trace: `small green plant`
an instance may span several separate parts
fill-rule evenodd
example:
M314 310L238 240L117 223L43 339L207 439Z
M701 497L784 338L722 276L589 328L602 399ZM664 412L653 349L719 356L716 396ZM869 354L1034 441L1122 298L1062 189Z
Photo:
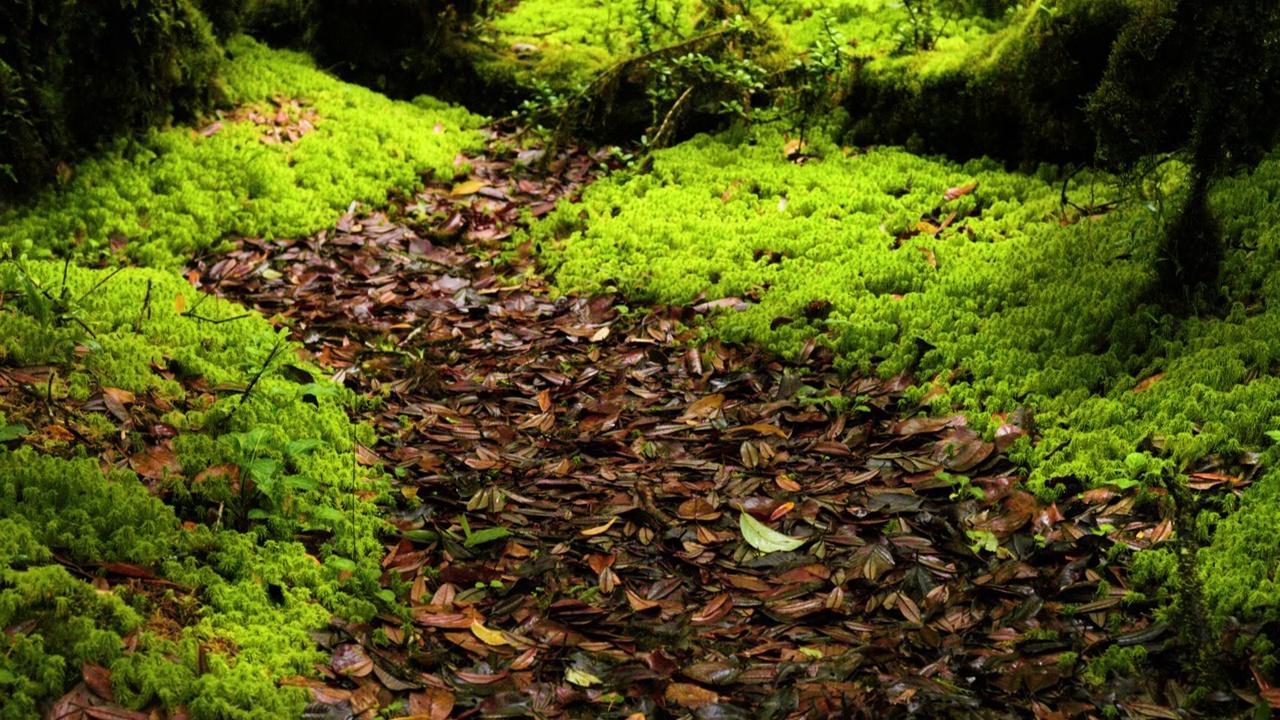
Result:
M511 532L508 528L501 526L485 529L473 532L465 515L460 515L458 521L465 535L464 546L470 548L510 536Z
M945 481L952 486L952 491L949 497L953 500L960 499L971 499L980 502L986 499L985 493L980 487L974 486L968 476L960 475L953 475L941 470L936 473L937 478Z
M853 65L853 59L847 39L835 26L830 13L821 12L821 35L793 65L792 82L782 84L776 91L780 97L777 102L803 147L807 140L807 132L813 119L830 110L840 101Z
M992 532L984 530L966 530L966 534L971 542L969 548L976 554L983 551L988 552L999 552L999 542L997 536Z
M225 499L235 506L236 512L248 520L264 521L287 514L294 517L307 517L336 523L345 519L340 511L330 506L315 506L310 500L319 489L319 485L315 480L297 472L300 461L325 445L324 441L316 439L302 439L288 442L283 449L284 465L271 456L273 433L269 428L258 427L243 433L231 433L220 436L218 442L232 451L240 482L233 495ZM281 474L282 470L294 471L289 474Z

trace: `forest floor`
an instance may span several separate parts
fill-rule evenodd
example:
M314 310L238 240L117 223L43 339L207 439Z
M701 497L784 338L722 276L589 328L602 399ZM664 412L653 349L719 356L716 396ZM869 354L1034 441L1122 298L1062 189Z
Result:
M543 214L597 173L604 157L572 148L548 159L538 150L516 150L497 136L465 182L434 183L383 212L355 206L334 227L309 238L240 241L233 253L196 263L187 275L199 287L244 304L289 328L313 361L356 392L382 399L370 421L382 439L361 460L386 465L398 485L397 504L385 510L401 537L386 544L384 586L395 593L414 621L388 616L358 626L337 618L316 637L333 655L322 679L290 678L314 692L310 717L371 717L397 699L422 718L530 716L611 717L1087 717L1116 702L1133 717L1176 718L1191 685L1177 631L1152 621L1149 605L1127 605L1125 568L1103 561L1116 541L1138 550L1170 541L1172 505L1156 490L1093 490L1048 505L1016 487L1020 477L1002 450L1035 427L1031 416L1014 413L987 444L959 416L934 418L899 401L913 378L841 378L827 351L809 345L794 362L708 338L694 318L711 307L624 308L615 297L553 296L527 252L504 252L502 242L521 221ZM1223 477L1192 480L1197 492L1240 492ZM1135 654L1145 655L1151 673L1126 674Z

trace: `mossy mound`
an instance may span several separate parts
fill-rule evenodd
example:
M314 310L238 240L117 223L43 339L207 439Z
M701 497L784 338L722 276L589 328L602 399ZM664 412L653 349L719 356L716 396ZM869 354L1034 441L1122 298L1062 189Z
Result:
M867 58L844 104L856 122L845 141L855 144L901 144L917 152L941 153L957 159L990 156L1015 164L1092 162L1097 139L1084 110L1090 96L1102 79L1113 42L1138 9L1136 0L1072 0L1058 3L1033 2L1014 15L1006 27L987 33L977 32L941 39L935 49L904 55L891 53ZM1176 120L1151 118L1149 122L1172 122Z
M191 0L115 0L87 3L68 0L19 0L0 5L0 200L15 197L54 179L55 165L85 151L104 140L205 112L223 96L217 77L222 55L207 21Z
M0 515L4 529L0 546L0 624L21 629L0 638L0 683L10 691L4 717L31 717L38 705L65 693L86 660L112 668L117 698L138 709L158 701L168 710L185 705L194 718L260 718L297 716L305 697L297 690L277 689L274 679L307 671L321 657L307 631L326 625L331 614L367 619L379 609L380 517L374 502L386 492L386 481L355 468L355 441L371 442L368 428L354 428L348 419L346 391L325 381L298 383L306 370L267 322L218 299L199 299L180 276L155 270L104 271L67 267L64 295L61 263L7 263L0 268L0 289L9 299L0 315L0 350L13 362L57 367L56 376L44 390L53 406L72 408L55 428L20 406L4 407L4 423L27 426L21 449L0 451ZM75 410L86 396L109 388L129 391L162 420L172 437L164 444L116 415ZM122 432L143 457L172 452L164 473L150 469L145 485L135 471L138 456L115 463L84 455L84 445L66 439L69 432L107 446ZM69 574L53 555L77 568L97 568L107 578L113 563L128 563L154 574L157 584L122 582L106 593ZM186 609L188 627L152 622L162 605ZM75 300L72 308L49 308L31 284ZM294 538L308 534L332 537L329 543L302 544ZM197 313L179 313L186 302L199 303ZM122 636L140 632L125 652ZM224 649L200 661L201 649Z
M414 188L422 171L452 175L458 149L479 144L478 117L423 96L412 103L392 101L367 89L343 83L315 69L313 62L299 53L273 50L241 36L228 43L229 60L224 72L229 92L240 108L198 129L183 127L151 131L136 142L123 142L72 168L67 182L43 192L35 201L0 215L0 248L27 249L37 257L70 250L92 262L122 247L126 257L143 265L175 267L195 253L209 252L229 234L256 236L301 236L328 226L353 202L383 203L392 188Z
M909 397L937 413L967 412L974 428L994 433L997 415L1025 405L1035 410L1039 443L1016 446L1013 454L1029 467L1029 487L1044 495L1108 485L1168 486L1201 467L1241 473L1253 453L1272 446L1266 431L1280 426L1280 313L1273 310L1280 287L1274 198L1280 191L1280 159L1267 161L1253 174L1216 185L1212 198L1230 242L1224 291L1231 300L1220 315L1179 320L1147 299L1162 223L1156 202L1130 200L1109 213L1061 205L1062 176L1046 165L1038 177L1007 173L990 160L956 164L888 148L860 154L820 141L810 149L819 156L800 166L784 158L782 137L740 130L714 138L705 136L656 154L652 173L618 175L588 188L580 203L564 204L523 237L538 244L563 290L616 291L638 300L686 304L702 298L740 297L753 303L744 311L727 310L712 319L714 329L728 339L757 341L788 355L813 336L840 352L845 366L891 374L907 369L926 381ZM1265 490L1220 529L1206 554L1208 593L1217 616L1275 602L1258 580L1280 564L1280 547L1265 529L1278 511ZM1077 176L1064 185L1076 206L1103 206L1115 191L1111 178ZM1163 179L1165 192L1179 186L1183 176L1176 168ZM944 193L976 183L973 191L947 202ZM1252 555L1234 570L1237 545Z

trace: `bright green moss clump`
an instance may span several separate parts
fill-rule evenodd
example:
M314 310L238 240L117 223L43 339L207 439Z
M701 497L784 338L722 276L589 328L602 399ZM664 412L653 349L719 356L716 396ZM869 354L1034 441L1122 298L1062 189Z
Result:
M340 82L318 70L303 54L271 50L244 37L230 40L224 76L234 102L274 117L280 108L272 102L282 99L288 120L280 130L282 141L263 142L264 133L277 126L262 126L232 113L223 117L218 128L153 130L136 143L121 142L105 153L75 166L65 186L46 191L32 204L0 215L0 247L29 248L37 257L74 248L79 255L92 258L108 253L112 242L123 243L126 256L140 264L173 267L192 254L210 251L228 234L256 236L302 236L326 227L353 202L383 203L390 188L413 188L424 170L451 176L458 151L479 144L478 117L423 97L414 104L393 101L366 89Z
M1226 318L1176 322L1143 300L1159 222L1154 211L1136 202L1095 220L1075 221L1079 213L1059 206L1060 182L1048 168L1044 179L1006 173L989 163L950 164L888 149L853 156L832 145L816 145L821 158L800 167L783 159L780 137L736 132L717 138L702 137L658 154L652 174L617 177L589 188L580 204L564 206L531 230L565 290L615 289L631 297L686 304L705 291L707 298L760 295L747 311L720 314L714 324L730 340L756 340L779 352L793 352L809 335L820 334L843 358L844 366L890 374L909 368L947 391L930 402L935 412L967 411L980 429L996 414L1025 403L1037 407L1041 444L1018 452L1032 467L1032 486L1046 492L1060 478L1087 485L1121 481L1159 484L1193 460L1215 451L1231 456L1258 445L1274 414L1280 417L1279 383L1268 375L1280 347L1266 339L1280 333L1280 315L1233 310ZM1099 203L1109 198L1110 182L1101 176L1069 184L1071 198ZM1240 263L1240 295L1268 286L1254 263ZM922 217L936 224L954 212L957 219L937 236L918 231ZM977 181L977 190L950 203L943 200L945 190ZM1160 371L1166 377L1141 394L1131 392L1138 382ZM1227 203L1235 190L1220 193Z
M152 269L126 269L107 280L108 271L68 267L64 308L26 290L29 282L63 298L62 264L44 261L0 263L0 290L7 298L0 312L0 352L15 364L52 364L60 369L52 390L56 403L79 399L108 386L167 401L176 408L163 418L179 432L172 442L181 471L146 485L128 468L103 473L99 460L71 447L49 448L68 457L43 456L29 447L0 453L0 627L33 620L32 628L0 637L0 685L9 697L0 718L33 718L39 703L64 694L87 659L113 668L117 699L137 709L158 702L169 710L183 704L194 718L270 718L298 716L306 694L274 684L279 676L306 673L323 658L307 631L326 625L331 615L367 620L393 600L379 584L383 522L374 501L386 491L386 480L355 471L353 441L372 442L369 428L353 428L347 415L345 391L325 380L300 384L293 378L306 369L288 346L267 362L280 339L272 326L258 315L212 324L243 313L227 301L200 297L178 274ZM132 562L185 589L171 591L167 601L188 609L188 626L179 630L147 623L158 612L155 598L120 587L104 595L54 562L54 554L90 569L111 562ZM247 401L232 390L215 390L212 403L187 396L186 382L200 377L207 388L241 388L262 370L262 377ZM232 463L255 482L253 490L233 489L224 474L194 480L203 470ZM104 414L85 419L82 432L119 433L115 420ZM293 538L304 531L324 531L334 541L310 550ZM198 674L198 644L234 650L230 656L207 655L209 673ZM121 651L124 634L141 631L135 651ZM352 483L358 483L366 500L352 498ZM177 312L180 296L192 316Z

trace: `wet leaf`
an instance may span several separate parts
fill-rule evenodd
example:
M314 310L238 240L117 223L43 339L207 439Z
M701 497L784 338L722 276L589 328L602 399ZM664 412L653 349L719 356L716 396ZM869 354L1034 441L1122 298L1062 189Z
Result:
M720 697L716 692L688 683L671 683L667 688L664 696L667 701L689 708L696 708L718 702Z
M595 675L579 669L575 667L570 667L565 669L565 680L570 683L582 687L591 687L602 684L603 681Z
M29 434L30 432L26 425L19 423L0 426L0 442L6 442L14 440Z
M373 671L373 663L362 646L354 644L344 644L337 647L334 652L330 664L334 671L341 675L352 677L365 677Z

